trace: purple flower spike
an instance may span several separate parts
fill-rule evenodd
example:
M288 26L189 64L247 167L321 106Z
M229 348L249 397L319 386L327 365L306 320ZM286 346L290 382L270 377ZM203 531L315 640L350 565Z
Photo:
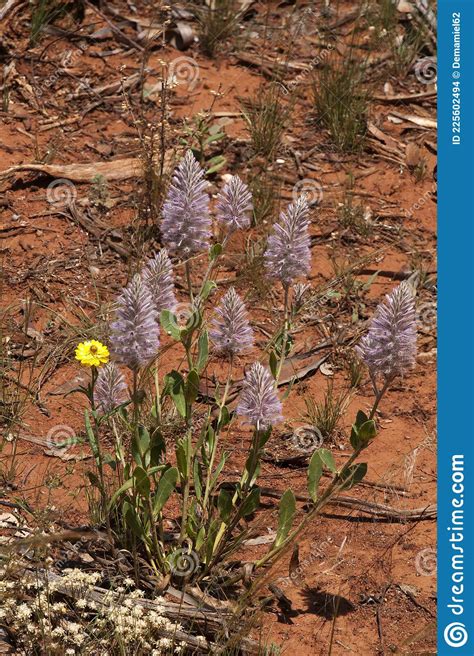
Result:
M233 176L218 195L216 208L217 210L217 220L223 224L231 232L240 229L248 228L250 225L250 214L253 210L252 196L246 184L237 176Z
M305 194L288 206L287 211L281 213L279 222L274 225L273 233L268 239L267 249L265 253L266 267L270 276L281 281L284 287L289 287L297 277L310 273L310 239L308 231L308 205Z
M233 287L223 296L219 305L216 311L217 316L213 319L210 336L217 350L230 355L234 355L250 348L253 344L253 332L249 324L246 308L243 302Z
M127 386L124 377L114 362L109 362L100 368L94 388L94 402L97 409L103 413L109 413L125 401L125 393Z
M171 251L186 257L196 252L208 250L211 233L211 220L209 214L209 195L206 191L207 183L204 179L205 173L193 156L192 151L188 150L184 158L175 171L166 200L163 207L163 219L161 227L163 239Z
M257 430L265 429L274 424L282 420L281 412L282 408L275 389L275 383L269 371L257 362L250 367L245 376L239 402L236 411L238 415L247 417L250 423L255 426Z
M373 378L380 374L386 381L390 381L412 368L415 364L417 349L416 343L417 337L415 299L410 284L403 282L390 293L386 295L386 299L378 305L370 325L368 332L360 341L355 350L368 367Z
M171 262L166 249L161 249L154 258L149 260L147 264L142 271L142 278L150 290L158 315L165 309L174 312L177 302L174 291L174 276Z
M117 360L135 371L144 366L157 354L159 346L159 327L157 321L157 314L150 291L139 274L136 274L118 299L117 320L111 325L112 331L111 341L113 353Z

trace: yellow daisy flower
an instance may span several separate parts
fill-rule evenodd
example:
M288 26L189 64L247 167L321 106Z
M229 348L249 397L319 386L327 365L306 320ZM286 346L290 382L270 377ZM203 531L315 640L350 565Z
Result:
M99 367L103 364L107 363L110 356L108 348L100 342L96 340L89 340L79 344L78 345L75 352L75 358L80 361L82 365Z

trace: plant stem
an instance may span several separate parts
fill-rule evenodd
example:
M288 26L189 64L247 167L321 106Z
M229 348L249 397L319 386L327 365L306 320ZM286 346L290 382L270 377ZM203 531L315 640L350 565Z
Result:
M388 379L387 379L384 384L381 390L377 392L375 401L369 416L370 421L374 417L379 404L381 400L389 386L392 381Z
M192 439L192 432L190 419L189 416L187 422L188 424L186 436L186 477L184 482L182 506L182 514L180 534L180 541L183 541L186 534L186 525L188 509L188 503L191 478L191 461ZM188 415L190 414L189 408L188 410Z
M148 511L150 518L150 523L151 531L153 546L155 551L155 555L161 568L163 568L164 564L160 545L157 534L155 521L153 507L150 494L148 494L147 499L147 503Z
M194 298L192 289L191 274L191 265L189 260L188 259L185 263L185 271L188 290L190 300L191 304L193 304Z
M288 338L289 324L288 318L289 318L288 306L289 294L289 286L284 286L284 322L282 343L281 348L280 359L277 371L276 378L276 383L278 383L279 378L281 374L282 367L285 359Z
M217 430L214 437L214 442L207 473L205 493L202 505L203 510L205 511L211 490L210 489L210 482L215 458L217 451L219 433ZM228 375L222 399L219 404L219 417L225 405L230 388L233 364L233 355L231 355L230 359Z
M201 296L204 289L205 285L209 279L211 274L218 262L220 255L218 255L208 263L208 267L202 281L200 289L198 296ZM221 243L222 248L222 252L223 252L231 233L227 233L224 237Z

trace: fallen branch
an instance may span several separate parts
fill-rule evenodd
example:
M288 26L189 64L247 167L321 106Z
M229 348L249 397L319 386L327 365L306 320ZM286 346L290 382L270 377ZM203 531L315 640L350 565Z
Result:
M98 175L109 181L118 180L123 180L129 178L142 176L143 172L142 161L138 158L127 158L105 162L94 162L82 164L57 165L39 164L26 164L16 165L0 172L0 179L8 177L23 171L29 171L43 173L55 178L64 178L76 182L86 182L91 183Z
M437 95L437 91L429 91L425 92L411 94L402 94L390 96L383 96L377 95L371 97L375 101L385 103L418 103L416 102L432 99L436 99Z
M431 504L425 507L413 509L399 509L383 504L361 500L354 497L343 495L336 495L327 502L327 505L334 505L357 510L371 516L400 521L406 520L415 521L430 519L435 519L437 515L436 504ZM260 488L262 496L280 499L284 492L268 488ZM311 503L310 499L305 495L299 494L295 494L296 500Z

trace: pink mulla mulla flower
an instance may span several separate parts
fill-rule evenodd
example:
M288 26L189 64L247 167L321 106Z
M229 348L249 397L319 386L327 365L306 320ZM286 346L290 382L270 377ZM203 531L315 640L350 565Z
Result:
M246 373L236 412L240 416L247 417L249 423L255 426L257 430L265 429L282 420L282 405L278 398L275 386L275 382L269 371L260 363L256 362L250 367Z
M217 196L216 213L217 220L231 232L240 229L244 229L250 227L250 215L253 210L252 196L246 184L236 175L231 177Z
M122 292L117 302L117 320L111 324L111 349L114 356L118 361L124 364L134 371L148 364L153 357L157 354L159 346L159 326L157 322L157 312L150 291L140 275L136 274L132 280Z
M114 362L109 362L100 369L94 387L94 402L96 409L104 413L109 413L125 401L125 392L128 388L124 377Z
M183 257L188 257L195 253L208 250L211 233L211 221L209 213L209 195L206 191L208 184L204 178L205 173L196 160L191 150L188 150L174 173L170 187L163 208L163 217L161 228L163 240L171 252L175 253Z
M309 274L311 257L310 248L310 238L308 230L309 224L308 218L309 208L305 194L289 205L286 211L281 213L279 222L274 225L273 232L269 237L265 257L266 268L269 275L281 281L287 289L298 277Z
M411 287L407 282L403 282L386 296L385 300L378 305L366 335L364 335L355 349L360 358L364 361L373 377L380 375L389 382L399 375L402 375L414 366L417 352L417 336L415 298Z
M152 296L155 307L159 315L162 310L169 310L174 312L177 302L175 294L173 268L166 249L161 249L153 258L148 261L142 272L142 277L149 289Z
M215 346L217 351L233 356L251 348L253 344L253 332L248 320L247 311L243 301L232 286L222 298L220 303L216 310L216 315L212 322L212 326L209 334Z

